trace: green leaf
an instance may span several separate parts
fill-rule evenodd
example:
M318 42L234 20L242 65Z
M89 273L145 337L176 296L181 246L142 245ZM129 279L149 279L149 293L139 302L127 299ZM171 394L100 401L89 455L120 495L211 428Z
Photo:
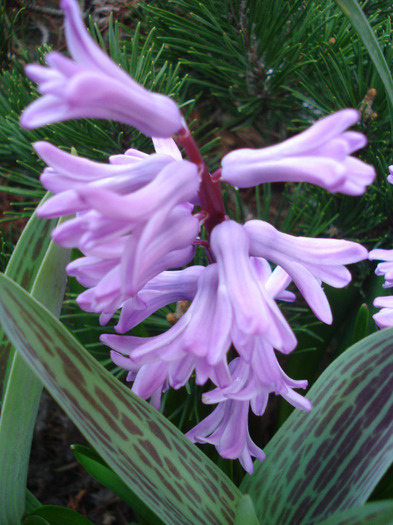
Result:
M353 344L361 340L366 337L369 321L369 309L367 304L362 304L359 309L358 313L356 317L355 324L353 332Z
M336 0L337 3L349 19L363 42L378 73L385 88L388 99L390 103L389 105L391 116L392 118L393 106L393 81L390 69L385 59L375 34L361 8L356 0ZM393 121L391 117L392 124L393 126Z
M50 242L50 232L54 226L57 220L44 220L37 217L36 213L34 213L25 227L13 252L6 269L5 274L27 290L30 291L33 285L34 281ZM11 362L9 358L11 352L11 344L0 326L0 394L2 394L8 374ZM49 192L42 201L43 203L49 196Z
M12 361L4 395L0 424L0 523L9 524L18 523L24 512L27 474L32 438L42 390L42 385L40 381L32 372L19 353L15 352L12 357ZM38 271L30 294L41 301L52 312L58 316L61 308L66 281L65 266L69 259L70 251L59 247L52 240Z
M172 525L183 524L210 524L216 522L222 525L233 522L240 493L227 476L163 416L147 403L136 396L94 360L89 354L49 312L23 290L4 275L0 275L0 321L15 346L55 399L62 407L102 458L152 511L165 523Z
M33 512L37 507L41 506L41 504L39 500L28 490L26 490L26 494L25 509L26 514Z
M313 404L311 413L297 411L292 414L265 448L267 458L264 463L256 464L253 476L246 475L241 485L241 490L251 495L258 515L271 525L276 525L316 523L341 510L361 505L365 502L393 460L393 397L390 392L393 381L393 356L392 347L393 327L373 334L352 346L330 365L307 395Z
M48 521L43 518L39 516L30 516L24 520L23 525L51 525Z
M82 445L72 445L71 448L77 460L89 474L102 484L111 490L115 493L132 508L134 509L137 514L142 516L147 523L153 523L159 525L163 523L158 517L153 514L143 501L138 498L127 486L120 478L101 458L93 449Z
M254 504L251 498L248 494L244 494L241 499L237 508L236 512L234 525L259 525L259 522L255 512Z
M51 525L63 525L67 524L78 525L94 525L91 521L79 513L71 509L64 507L52 505L46 505L38 508L34 511L29 519L33 517L39 517L44 520Z
M393 500L385 501L369 503L365 505L337 513L317 525L393 525Z

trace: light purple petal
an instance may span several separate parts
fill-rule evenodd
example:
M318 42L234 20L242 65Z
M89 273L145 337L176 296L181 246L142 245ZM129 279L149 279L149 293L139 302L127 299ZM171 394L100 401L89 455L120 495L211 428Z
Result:
M351 275L344 265L367 259L368 254L367 250L359 244L349 241L333 239L316 239L301 237L297 237L281 233L268 223L252 219L243 226L250 238L250 254L259 257L264 257L282 267L294 281L316 315L326 323L331 323L331 315L327 300L320 286L320 280L334 287L342 287L349 283Z
M374 249L369 252L369 259L372 260L382 260L386 261L393 262L393 250L391 249Z
M156 311L165 306L176 301L185 300L192 301L196 293L198 279L204 269L202 266L194 266L178 271L166 271L149 281L136 296L126 301L122 308L118 324L114 328L119 333L124 333L132 328L144 320Z
M232 339L239 353L247 353L249 345L248 341L252 335L262 334L277 348L284 352L290 352L296 345L296 339L273 299L268 294L263 285L258 285L258 277L252 261L249 256L249 241L244 227L232 221L224 221L213 229L211 237L211 248L216 257L219 273L220 286L224 287L232 305L234 316L234 321L232 329Z
M359 195L364 193L367 185L371 184L375 177L375 170L370 166L355 158L350 157L351 153L366 145L366 138L360 133L351 131L343 132L346 128L359 120L360 116L358 111L351 109L347 109L338 112L317 122L307 130L277 145L257 150L243 149L231 152L222 159L222 178L231 184L240 187L248 187L267 182L307 182L319 185L334 193L339 192L351 195Z
M26 109L21 118L21 125L29 129L73 118L95 118L116 120L135 127L148 136L167 137L180 130L183 126L181 113L175 102L166 96L150 92L133 80L109 58L93 40L84 26L78 5L75 0L62 0L61 4L65 14L65 31L68 48L75 61L74 65L69 59L62 58L56 53L49 54L47 60L50 67L47 71L35 65L27 66L26 71L29 76L40 83L39 90L44 94L42 98L32 104Z
M89 207L95 209L108 217L123 220L135 220L139 222L147 220L156 210L161 209L164 217L165 209L170 209L178 204L190 200L197 192L200 182L196 166L188 161L173 162L163 168L153 180L138 190L125 196L120 196L104 188L93 186L81 187L76 190L81 200Z
M152 137L152 139L156 153L159 153L171 156L174 160L181 161L182 157L181 153L175 142L172 138L164 138Z

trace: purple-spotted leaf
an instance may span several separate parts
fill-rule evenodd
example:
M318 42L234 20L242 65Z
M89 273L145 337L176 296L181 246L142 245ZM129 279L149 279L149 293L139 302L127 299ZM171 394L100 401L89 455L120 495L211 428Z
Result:
M243 494L236 511L236 513L234 525L260 525L260 522L259 522L255 512L255 508L253 502L251 498L248 494Z
M8 357L11 364L2 402L2 410L0 422L0 523L20 523L23 514L26 495L26 483L32 438L42 390L42 385L40 381L30 369L18 352L14 352ZM52 241L49 246L43 258L31 289L31 295L38 300L55 315L59 315L63 299L66 281L65 267L69 259L70 251L60 247Z
M37 217L35 212L28 222L21 235L9 261L6 269L5 274L30 292L36 276L51 239L49 234L56 223L56 219L48 221ZM9 369L10 364L9 359L11 348L11 344L0 326L0 399L1 399L4 386ZM44 198L42 202L50 195L48 193Z
M318 525L393 525L393 500L386 501L374 502L337 513L322 522L318 522Z
M152 511L165 523L172 525L206 524L218 523L222 525L233 523L241 493L223 472L190 442L163 416L147 403L136 396L109 373L81 346L54 316L11 280L0 274L0 321L9 338L54 398L62 407L102 458Z
M352 346L328 367L307 395L314 407L309 414L298 411L293 413L265 448L266 462L256 464L253 476L246 475L240 487L243 492L252 496L258 516L271 525L314 525L339 511L364 504L378 482L393 460L393 349L392 344L393 332L393 327L373 334Z

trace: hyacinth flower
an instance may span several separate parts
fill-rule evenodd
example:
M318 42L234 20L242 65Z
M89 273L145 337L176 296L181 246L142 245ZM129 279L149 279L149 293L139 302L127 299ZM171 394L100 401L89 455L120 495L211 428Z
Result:
M81 284L90 289L77 300L84 309L102 314L101 319L109 320L122 303L153 277L169 267L183 266L192 259L194 252L193 243L197 236L199 227L198 219L192 215L193 205L187 202L196 195L199 183L196 165L181 159L180 153L171 139L159 139L159 154L147 155L131 149L111 160L109 164L95 162L65 153L47 142L39 142L34 145L36 151L48 165L41 177L41 181L48 190L56 194L37 210L39 216L45 218L57 217L76 213L75 217L55 229L52 236L61 246L78 248L85 256L72 262L68 267L69 274L75 276Z
M317 122L304 132L277 145L261 149L240 149L229 153L222 160L222 179L237 187L244 188L268 182L306 182L321 186L332 193L341 193L351 195L360 195L364 193L367 186L374 180L375 172L373 168L356 158L349 156L355 151L365 146L367 141L364 135L358 132L344 130L359 121L360 116L359 112L353 109L345 109L322 119Z
M194 442L214 444L221 455L227 458L238 458L244 469L249 472L253 472L252 455L262 462L265 456L263 452L252 440L249 433L247 424L249 409L256 415L262 415L265 411L268 402L269 394L273 392L282 396L295 407L309 412L312 407L310 402L305 398L297 393L293 388L307 388L307 381L296 381L289 378L282 370L278 363L272 346L262 342L258 350L254 352L252 361L248 363L239 357L232 360L229 366L232 376L232 380L229 386L222 388L217 388L203 395L203 402L207 404L218 404L217 408L206 418L186 434Z
M359 244L343 240L331 239L313 239L302 237L296 237L279 232L271 225L263 221L253 220L247 222L244 227L251 241L251 255L264 257L278 265L285 270L293 281L316 316L325 323L330 324L333 320L329 304L321 286L321 281L333 287L340 288L345 286L351 281L351 275L344 265L354 263L367 258L368 254L367 250Z
M49 53L46 57L49 68L34 64L27 66L26 73L30 79L39 84L39 91L43 96L28 107L21 117L21 125L28 129L61 121L79 118L94 118L115 120L135 127L147 136L168 137L182 128L182 117L177 105L169 97L150 92L137 83L112 61L92 39L85 28L78 4L73 0L61 0L61 7L65 15L65 31L67 46L73 60L67 58L56 52Z
M356 243L334 239L310 239L281 233L266 222L254 219L241 226L226 215L220 189L221 181L240 187L275 181L306 182L319 185L334 193L361 194L374 178L374 169L351 155L367 142L362 134L346 129L358 121L360 113L351 109L343 110L317 122L306 131L278 145L258 150L238 150L224 156L221 169L211 175L175 103L170 98L148 92L114 64L93 41L85 29L75 0L62 0L68 47L73 60L52 52L47 58L50 68L34 65L27 66L27 74L38 83L43 96L26 109L21 120L23 127L32 128L71 118L89 117L114 119L133 126L152 138L156 152L152 155L130 148L124 154L111 156L108 163L99 163L68 154L45 142L35 143L35 149L48 165L41 177L43 185L55 194L39 208L39 216L49 218L76 215L55 229L52 237L61 245L79 249L83 256L67 265L67 272L87 288L77 299L82 309L99 314L101 324L106 324L116 312L120 313L115 329L118 334L102 335L102 342L110 347L113 362L128 372L134 393L160 408L162 393L169 388L179 389L193 377L200 386L211 380L215 388L202 396L205 403L218 405L208 417L186 434L194 442L212 443L223 457L240 460L247 472L253 471L252 456L262 461L265 453L251 440L248 428L249 411L262 416L271 394L279 395L300 410L310 411L311 403L295 390L307 387L307 380L293 381L282 371L275 351L287 354L294 350L297 343L295 335L279 307L279 301L294 301L297 296L286 288L293 282L317 317L325 323L332 323L330 307L322 288L323 283L339 288L347 284L352 276L344 266L367 258L367 251ZM178 301L190 301L190 306L175 324L166 331L153 337L140 337L127 333L157 310ZM208 263L207 267L191 264L196 244L205 249ZM185 150L184 160L171 135Z

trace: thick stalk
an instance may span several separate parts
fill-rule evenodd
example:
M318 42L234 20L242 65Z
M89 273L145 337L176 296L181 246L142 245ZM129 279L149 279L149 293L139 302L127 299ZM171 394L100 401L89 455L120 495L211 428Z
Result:
M190 161L197 165L201 178L201 182L198 194L202 211L206 213L206 218L204 224L209 237L214 227L225 219L225 210L220 190L218 181L213 180L202 157L198 147L187 127L184 127L179 133L176 138L179 143L183 146L188 156Z

